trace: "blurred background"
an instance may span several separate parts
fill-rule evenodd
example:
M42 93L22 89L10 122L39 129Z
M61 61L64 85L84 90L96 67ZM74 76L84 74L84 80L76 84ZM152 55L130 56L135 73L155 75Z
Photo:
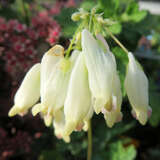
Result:
M123 121L117 124L111 129L107 127L102 115L94 115L92 122L93 136L93 160L159 160L160 158L160 65L160 4L159 0L138 1L132 0L40 0L0 0L0 160L78 160L86 160L87 138L87 133L83 132L73 133L71 137L72 139L71 143L66 144L61 140L56 139L53 128L46 128L43 122L39 116L34 117L29 113L23 117L17 116L9 119L8 112L13 104L13 97L25 74L32 65L39 62L45 51L58 42L66 48L67 48L70 39L75 31L77 24L71 21L71 14L81 7L87 10L89 10L97 4L98 12L103 12L104 17L117 22L109 28L126 47L136 55L149 79L150 84L149 88L150 102L153 112L151 117L146 126L141 126L130 114L131 109L127 99L123 88L124 101L122 107L124 116ZM106 38L113 52L118 60L118 70L122 73L120 78L123 83L127 61L126 55L106 34Z

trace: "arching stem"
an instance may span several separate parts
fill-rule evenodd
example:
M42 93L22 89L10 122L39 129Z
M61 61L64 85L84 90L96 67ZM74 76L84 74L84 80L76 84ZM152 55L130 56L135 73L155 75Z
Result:
M124 52L128 54L128 51L124 46L112 33L106 26L105 28L106 30L114 41L124 50Z

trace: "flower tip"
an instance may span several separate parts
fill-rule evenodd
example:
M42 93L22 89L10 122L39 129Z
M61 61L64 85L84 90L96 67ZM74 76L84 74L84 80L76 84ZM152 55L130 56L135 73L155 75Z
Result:
M72 121L68 121L68 123L66 120L66 127L65 125L64 133L65 137L69 136L72 132L72 130L73 132L76 127L77 123Z
M148 117L147 113L143 112L141 113L137 116L137 117L139 121L142 125L145 125L147 123Z
M115 123L115 122L111 117L111 115L106 115L104 116L107 126L110 128L112 128Z
M98 114L102 111L102 107L103 108L105 104L104 105L103 99L99 98L95 99L94 103L93 107L94 106L95 113Z
M42 106L39 102L39 104L35 104L37 105L33 106L32 111L32 115L35 116L40 112L41 112L42 108Z
M97 115L102 111L100 109L96 108L95 111L95 112Z
M19 108L17 106L13 106L9 111L8 116L11 117L15 116L18 112L19 114Z
M69 136L65 136L64 138L63 136L63 140L67 143L70 143L70 137Z
M88 131L89 125L88 126L88 121L84 121L83 131L84 129L84 131Z
M51 125L53 117L51 115L48 115L44 116L44 122L47 127L49 127Z

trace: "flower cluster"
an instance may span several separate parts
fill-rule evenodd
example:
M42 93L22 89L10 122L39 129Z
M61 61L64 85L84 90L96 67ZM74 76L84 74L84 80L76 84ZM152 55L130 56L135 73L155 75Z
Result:
M39 61L39 57L37 49L39 47L39 43L42 42L47 44L54 45L57 41L59 39L60 33L60 27L57 23L53 18L47 14L41 12L36 15L36 16L32 17L30 26L25 26L27 25L23 24L16 20L11 20L7 21L3 18L0 18L0 56L2 56L6 63L5 64L5 69L13 78L17 77L28 70L33 64L38 62Z
M64 50L62 46L58 45L55 46L45 53L40 63L34 65L26 75L22 83L15 96L14 105L9 112L9 116L13 116L17 114L23 115L25 113L32 107L32 113L34 116L39 113L40 113L47 127L53 124L55 130L55 135L59 138L63 138L66 142L70 142L70 134L74 131L78 131L82 129L86 131L88 128L88 123L95 111L96 114L103 113L108 126L111 127L122 119L122 115L121 108L122 100L121 85L118 73L117 71L116 60L109 48L107 43L101 35L97 35L96 40L86 28L81 33L82 40L81 38L82 51L74 50L70 57L64 55ZM148 81L142 69L132 54L133 53L128 53L128 57L129 61L125 81L125 89L132 107L132 112L134 116L140 123L144 125L151 113L151 109L148 103ZM40 97L40 103L36 104Z

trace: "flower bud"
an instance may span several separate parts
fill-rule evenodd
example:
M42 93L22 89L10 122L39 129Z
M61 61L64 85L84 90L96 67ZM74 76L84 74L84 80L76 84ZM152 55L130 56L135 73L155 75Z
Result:
M84 53L85 60L88 72L89 80L89 85L92 95L93 104L95 112L98 114L102 109L110 100L112 93L112 85L113 77L115 73L115 64L111 55L107 53L105 53L103 49L94 38L91 34L90 32L85 29L82 32L82 50Z
M76 12L72 14L71 19L74 21L79 21L80 19L81 13L80 12Z
M17 91L15 96L14 99L14 106L10 109L9 114L9 116L13 116L17 114L22 114L22 115L37 102L40 96L40 63L36 64L29 70L24 78L24 79L21 85Z
M138 121L143 125L145 125L147 121L148 117L148 112L150 112L149 102L148 97L148 80L139 63L137 62L132 54L133 53L128 53L129 62L128 64L127 71L125 79L125 86L126 92L128 96L129 100L133 110L132 112L135 112L135 116Z
M74 129L75 131L77 127L78 129L79 127L77 126L82 126L83 122L83 121L87 115L90 109L91 103L91 94L89 89L88 80L87 70L85 64L84 58L84 54L82 53L80 53L73 69L71 75L69 83L67 95L64 105L64 110L66 122L65 129L65 135L70 135Z

